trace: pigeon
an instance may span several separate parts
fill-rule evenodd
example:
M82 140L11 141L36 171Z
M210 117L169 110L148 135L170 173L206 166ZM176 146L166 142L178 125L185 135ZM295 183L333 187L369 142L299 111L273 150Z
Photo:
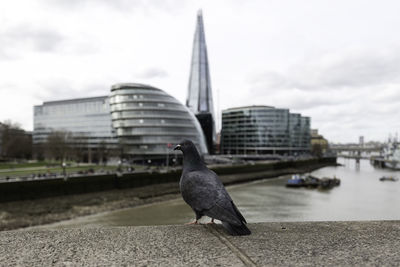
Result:
M197 224L199 219L205 215L212 218L211 224L216 219L220 220L223 226L230 235L250 235L251 232L246 225L247 222L234 203L216 173L209 169L202 160L193 142L189 140L184 140L173 149L176 150L181 150L183 154L183 168L180 183L180 191L185 202L192 208L195 213L196 217L195 221L189 224Z

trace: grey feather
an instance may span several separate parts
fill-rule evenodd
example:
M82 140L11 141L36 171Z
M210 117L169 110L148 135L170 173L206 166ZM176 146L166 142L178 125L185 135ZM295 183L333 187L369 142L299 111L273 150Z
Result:
M180 188L182 196L186 203L193 209L196 214L196 219L199 219L201 216L206 215L212 218L222 221L224 227L233 235L247 235L251 233L246 226L246 221L233 202L220 179L213 171L208 169L202 160L193 143L189 140L185 140L175 148L183 151L183 169L180 184Z

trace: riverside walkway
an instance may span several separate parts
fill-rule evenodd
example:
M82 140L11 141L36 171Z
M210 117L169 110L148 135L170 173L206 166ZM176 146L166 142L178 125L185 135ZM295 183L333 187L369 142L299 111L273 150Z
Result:
M137 266L272 266L280 265L289 266L309 265L360 266L370 265L381 266L400 266L400 221L372 221L370 222L314 222L264 223L248 224L253 235L241 237L228 236L218 225L189 225L126 227L100 227L52 229L47 230L39 229L16 230L0 232L0 266L7 266L95 266L124 266L128 265Z

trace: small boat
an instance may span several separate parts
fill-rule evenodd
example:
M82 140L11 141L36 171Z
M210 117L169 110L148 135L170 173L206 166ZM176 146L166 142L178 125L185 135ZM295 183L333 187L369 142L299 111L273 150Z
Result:
M336 176L333 177L335 178L330 178L326 177L322 178L321 179L311 175L302 175L296 174L291 177L286 183L286 187L305 187L312 188L329 189L335 186L339 186L340 184L340 179L336 178Z
M314 188L318 187L320 183L320 179L314 176L308 175L305 179L305 186L307 187Z
M335 175L333 179L332 179L335 186L339 186L341 182L341 181L338 177L337 179Z
M305 185L305 181L304 177L303 177L299 175L294 175L291 177L292 178L288 180L286 184L286 187L301 187Z
M341 181L339 180L341 179L336 178L336 176L333 177L335 178L331 178L325 177L320 179L319 189L330 189L336 186L339 186Z
M391 181L395 182L393 181L398 181L398 178L392 177L394 176L390 176L386 177L388 176L384 176L382 177L378 180L383 181Z
M329 189L333 187L334 185L333 181L332 180L332 179L325 177L321 178L320 181L319 188L322 189Z

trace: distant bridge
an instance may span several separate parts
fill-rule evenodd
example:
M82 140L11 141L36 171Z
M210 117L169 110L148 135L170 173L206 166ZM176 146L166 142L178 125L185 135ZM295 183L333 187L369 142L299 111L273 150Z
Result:
M350 159L354 159L358 160L363 159L371 159L372 157L373 156L368 156L354 155L338 154L337 153L337 157L345 158Z
M383 147L384 146L369 146L351 145L332 145L331 147L330 145L330 150L332 150L338 152L338 153L343 152L349 152L354 154L358 154L362 152L381 152Z

